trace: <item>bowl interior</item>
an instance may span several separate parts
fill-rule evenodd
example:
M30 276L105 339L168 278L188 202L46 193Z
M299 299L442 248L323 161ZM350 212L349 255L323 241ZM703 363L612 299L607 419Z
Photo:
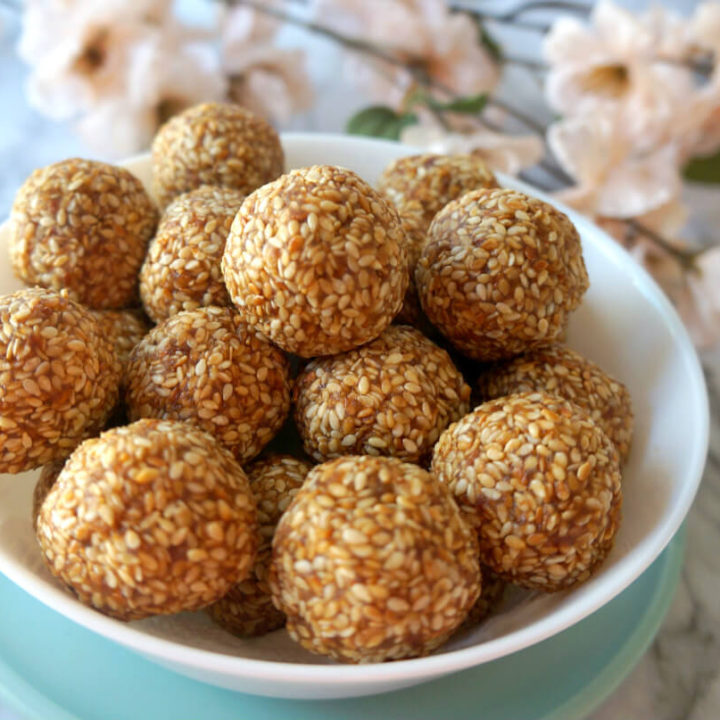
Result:
M31 496L36 473L0 477L0 571L38 599L79 623L158 660L212 682L232 686L232 678L261 678L265 684L257 691L283 695L280 685L293 679L306 683L312 696L313 688L336 682L381 689L394 681L406 684L472 665L486 662L531 645L574 624L618 594L646 569L671 539L688 510L698 486L707 449L708 429L707 399L700 365L687 335L672 307L648 275L620 248L588 220L564 208L580 230L591 286L579 310L572 317L567 342L625 383L631 391L637 421L631 454L623 472L624 516L614 549L600 571L587 583L571 591L550 595L519 592L512 596L500 612L478 628L458 636L431 657L376 666L349 667L332 664L301 649L282 630L255 640L240 640L216 628L203 613L190 613L123 624L85 608L59 587L42 565L30 523ZM413 149L388 142L336 136L290 134L283 137L288 168L323 163L348 166L373 183L389 160L411 153ZM6 260L0 264L0 293L10 292L21 287ZM141 156L125 164L146 182L149 177L149 159ZM501 182L538 196L543 194L517 181L501 177ZM7 225L0 227L0 254L7 258Z

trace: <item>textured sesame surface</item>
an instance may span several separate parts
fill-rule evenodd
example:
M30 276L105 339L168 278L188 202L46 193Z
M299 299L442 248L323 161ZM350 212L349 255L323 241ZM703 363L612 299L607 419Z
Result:
M131 351L150 329L151 325L140 310L131 309L127 310L114 310L92 311L92 313L100 325L104 336L112 341L118 359L124 368L128 361Z
M193 107L173 117L158 130L152 145L153 191L160 206L164 207L175 197L204 185L216 185L233 188L245 194L278 177L283 171L284 155L278 134L264 119L237 105L222 103L205 103Z
M383 172L378 183L379 190L393 202L402 214L415 213L422 228L426 231L433 218L445 205L470 191L482 188L494 188L498 186L496 178L483 160L468 154L447 155L421 154L399 158L392 162Z
M480 592L480 578L476 537L461 516L447 489L420 467L391 458L348 456L314 467L278 524L274 540L270 582L274 603L286 613L288 633L307 650L351 662L375 662L424 655L439 646L463 620Z
M558 339L565 330L570 312L578 306L589 284L578 233L568 218L550 205L514 190L497 189L472 192L446 206L433 220L415 275L422 308L432 323L464 354L483 361L510 357Z
M282 348L304 357L332 354L351 349L375 338L387 327L400 309L408 282L406 240L396 211L374 190L353 172L330 166L315 166L292 171L247 197L233 223L223 258L223 272L231 299L245 320Z
M211 616L220 626L239 636L260 636L285 625L285 616L272 603L268 578L272 552L271 544L277 523L304 481L312 465L288 455L271 455L260 459L247 466L246 470L257 505L260 540L255 562L251 573L245 580L235 586L221 599L207 609Z
M312 360L298 376L293 391L295 420L303 440L305 451L318 461L349 454L388 455L415 462L426 460L435 442L447 425L463 416L469 409L470 388L456 369L447 353L410 326L391 325L375 340L361 347L343 354Z
M633 415L630 395L626 386L606 373L598 366L575 351L561 345L556 345L540 348L517 358L493 366L480 377L478 385L481 394L486 400L522 391L543 391L566 399L585 410L615 444L623 460L629 453L633 430Z
M481 564L482 588L482 592L470 610L465 620L458 630L466 630L476 626L483 622L492 614L497 611L503 601L508 586L506 582L489 568Z
M204 186L177 198L167 207L161 218L156 235L151 242L140 273L140 293L146 312L156 322L160 322L171 315L209 305L225 306L231 303L224 283L220 265L228 233L234 217L244 198L242 192L229 188Z
M64 465L65 460L53 462L43 466L36 482L33 493L31 513L33 528L37 530L37 521L41 507L47 495L54 484L58 476Z
M101 429L117 400L121 368L112 346L90 311L60 293L34 287L0 297L0 444L0 472L16 473L67 457L80 442Z
M17 193L10 217L10 257L15 274L26 283L58 290L67 289L73 299L93 308L119 308L136 303L138 294L138 272L157 222L157 210L138 179L125 169L90 160L68 159L33 172Z
M394 319L395 324L408 324L422 330L427 321L421 308L414 277L415 267L420 256L427 236L427 228L422 220L422 206L418 203L413 201L407 205L399 215L402 228L404 230L407 245L409 282L400 312Z
M130 418L159 417L191 421L208 431L229 448L241 463L254 458L279 429L288 414L290 401L289 364L283 353L247 327L231 308L207 307L175 314L149 332L132 352L125 377L126 399Z
M241 466L211 436L189 424L163 420L142 420L132 425L111 430L82 444L70 457L43 503L38 520L37 536L47 565L82 601L111 616L126 620L201 608L216 600L250 571L257 546L256 504Z
M567 401L544 393L521 393L486 402L445 431L435 447L432 465L432 473L451 490L465 516L477 528L481 561L506 580L525 587L549 591L565 589L587 579L611 549L620 518L621 496L619 457L616 448L606 435L586 413Z

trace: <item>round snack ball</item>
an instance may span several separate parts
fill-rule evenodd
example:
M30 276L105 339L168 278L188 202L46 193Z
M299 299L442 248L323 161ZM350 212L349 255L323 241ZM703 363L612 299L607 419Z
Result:
M113 310L91 311L100 324L105 337L109 338L113 343L116 355L124 368L129 360L130 354L135 345L145 336L152 326L143 315L142 311L131 309L127 310Z
M391 458L346 456L313 468L276 528L270 582L274 603L287 615L288 634L311 652L328 655L340 661L368 663L426 655L444 642L456 630L481 592L476 535L462 517L448 490L420 467Z
M130 420L146 417L169 418L193 422L212 434L243 463L256 456L281 427L289 411L290 397L289 364L283 353L246 326L231 308L205 307L172 316L149 332L132 351L125 376L126 398Z
M285 616L272 603L268 578L272 554L271 543L278 521L303 483L312 465L288 455L272 455L258 460L248 466L246 470L257 505L260 542L252 571L246 579L233 587L225 596L208 608L208 612L214 621L230 632L242 637L261 636L285 625Z
M482 588L482 593L470 610L465 620L459 630L466 630L476 626L483 622L498 609L502 602L507 588L507 583L489 568L481 564Z
M434 444L447 426L468 412L471 390L446 353L415 329L407 326L391 325L376 340L346 353L312 360L297 377L293 391L295 422L302 438L305 451L318 462L349 454L389 455L413 462L421 462L429 457Z
M475 527L479 537L481 560L502 578L523 587L547 591L563 590L588 579L610 550L619 524L622 499L619 458L616 448L599 426L580 409L566 400L543 393L537 392L511 395L486 402L447 429L435 447L432 465L432 473L450 488L466 517Z
M400 311L393 321L397 324L408 324L422 330L427 322L421 308L414 277L415 268L427 236L427 228L421 221L422 206L418 203L412 202L399 214L401 225L404 230L407 244L409 280L402 307Z
M125 169L92 160L68 159L33 172L17 193L11 212L9 248L14 273L25 283L58 290L66 289L71 297L89 307L104 309L125 307L138 301L138 273L157 222L157 211L139 179Z
M32 500L32 509L31 513L32 519L33 529L37 530L37 521L41 507L46 497L56 480L65 463L64 459L63 461L56 461L43 466L35 485Z
M48 569L74 592L79 600L110 616L126 620L199 609L213 603L250 572L256 551L257 518L254 499L242 467L210 435L187 423L163 420L142 420L131 425L110 430L78 447L68 460L43 504L38 518L37 537Z
M570 401L587 412L615 444L620 454L621 460L626 458L629 452L633 433L633 415L630 395L626 386L606 373L598 366L575 351L561 345L557 344L537 349L529 353L492 367L480 377L478 385L481 395L488 399L525 391L543 391Z
M175 199L165 210L140 272L140 293L146 312L157 323L179 312L209 305L226 306L230 301L221 272L221 261L227 236L234 218L244 198L240 191L230 188L204 186Z
M0 473L17 473L66 458L80 442L101 429L117 401L121 367L112 345L89 310L60 293L40 288L30 288L0 297L0 444Z
M239 105L213 102L194 106L174 116L159 129L152 143L153 192L160 206L164 207L175 197L204 185L215 185L234 189L246 194L278 177L283 171L284 155L278 134L265 120Z
M495 176L483 160L470 154L442 155L428 153L399 158L386 167L378 182L378 189L394 203L401 215L410 212L416 214L423 230L427 230L434 217L444 206L468 192L482 188L497 188L498 184Z
M459 351L477 360L486 361L510 357L558 339L565 330L570 312L578 306L589 284L578 233L567 216L546 203L514 190L496 189L471 192L446 206L433 220L415 275L422 307L429 319Z
M406 239L395 210L375 191L352 171L331 166L315 166L293 171L254 192L245 200L232 225L223 257L223 273L231 299L245 320L284 350L305 357L334 354L354 348L377 337L399 312L408 283Z

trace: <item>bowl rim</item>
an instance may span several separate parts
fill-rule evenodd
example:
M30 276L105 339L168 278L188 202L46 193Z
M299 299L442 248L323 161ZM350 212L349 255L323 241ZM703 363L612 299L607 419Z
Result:
M703 371L690 337L674 307L647 271L639 265L629 253L586 217L531 185L496 172L502 184L522 191L549 202L570 217L583 239L590 237L595 248L612 264L627 266L638 291L654 305L671 335L685 371L686 390L697 408L695 442L687 459L680 500L663 517L664 521L650 539L646 538L622 559L613 570L615 582L603 592L592 592L575 602L572 613L557 612L496 638L466 647L422 657L383 663L356 665L300 663L242 657L199 648L158 637L103 615L84 605L60 588L51 588L22 565L9 561L0 547L0 568L7 577L42 602L84 627L147 656L172 666L193 667L218 676L311 683L351 683L359 686L397 681L418 676L439 676L499 658L537 643L575 624L611 600L626 588L650 566L674 536L690 508L699 487L708 449L710 419L709 404ZM386 140L329 133L290 132L281 134L283 145L307 148L318 146L325 152L351 143L373 149L392 148L396 156L400 147L408 155L428 151ZM129 168L149 161L150 153L131 156L119 164Z

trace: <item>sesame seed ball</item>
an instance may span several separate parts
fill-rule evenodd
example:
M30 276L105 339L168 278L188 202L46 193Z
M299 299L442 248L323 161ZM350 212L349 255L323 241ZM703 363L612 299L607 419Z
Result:
M32 500L32 509L31 513L33 529L37 530L37 521L41 507L47 495L54 484L58 476L64 465L65 460L50 463L42 468L35 485Z
M281 427L289 411L290 394L288 361L283 353L246 326L235 311L229 308L205 307L172 316L149 332L132 351L125 376L126 400L131 421L145 417L168 418L193 422L212 434L243 463L255 457Z
M272 554L271 543L278 521L303 483L312 465L288 455L270 455L247 466L246 471L257 503L260 543L252 571L246 579L232 588L225 596L208 608L209 614L220 626L236 635L244 637L259 636L280 628L285 624L285 616L272 603L268 578Z
M161 218L156 235L149 245L148 252L140 272L140 293L146 312L156 322L160 322L171 315L209 305L225 306L231 304L221 272L221 261L227 236L236 213L245 196L236 189L210 186L204 186L177 198L168 206Z
M446 426L468 412L471 390L446 353L415 329L408 326L391 325L376 340L346 353L312 360L297 377L293 392L295 421L308 454L319 462L348 454L389 455L413 462L421 462L429 456L436 441Z
M152 143L152 185L154 194L160 206L164 207L175 197L204 185L215 185L236 189L245 195L278 177L283 171L284 155L278 134L265 120L239 105L215 102L196 105L174 116L159 129Z
M139 179L127 170L92 160L68 159L33 172L17 193L11 212L9 248L14 273L25 283L58 290L66 289L71 297L90 308L120 308L136 303L138 295L138 273L157 222L157 211Z
M152 326L144 316L142 312L134 309L126 310L113 310L91 311L93 315L100 324L103 334L112 341L117 357L124 368L128 362L130 354L135 345L145 336Z
M369 663L426 655L443 643L463 620L481 591L476 536L462 517L448 490L420 467L391 458L348 456L314 467L277 526L273 544L270 584L275 604L287 615L288 634L311 652L328 655L342 661Z
M378 189L394 203L401 214L411 212L416 212L423 229L427 230L436 213L449 203L470 191L482 188L494 188L498 186L496 178L484 161L477 157L467 154L446 155L428 154L420 154L400 158L392 162L383 172L378 182Z
M242 467L210 435L187 423L164 420L142 420L131 425L110 430L78 447L68 460L41 507L36 534L48 569L74 592L79 600L110 616L126 620L199 609L215 601L250 572L256 551L257 518L254 499Z
M409 280L402 307L400 311L393 321L397 324L408 324L423 330L427 320L422 311L414 278L414 271L427 235L427 228L423 223L421 219L422 206L416 202L412 202L399 214L401 225L404 230L407 244Z
M482 588L482 593L468 613L465 620L459 629L466 630L476 626L483 622L498 609L504 598L508 584L489 568L481 564Z
M432 473L452 491L462 511L478 532L481 560L502 578L523 587L547 591L563 590L586 580L594 572L610 550L620 521L621 495L619 455L611 440L586 413L566 400L540 392L515 394L486 402L445 431L435 447L432 465Z
M67 457L80 442L102 428L118 398L121 367L110 343L89 310L60 293L40 288L30 288L0 297L0 440L0 473L18 473Z
M629 453L633 431L633 415L630 393L625 385L603 371L600 367L577 352L561 345L556 344L541 348L506 362L495 365L480 377L478 384L481 395L487 399L524 391L543 391L570 401L587 412L615 444L623 460Z
M408 283L406 240L396 212L382 197L352 171L331 166L315 166L292 171L248 196L237 214L228 237L223 262L225 282L233 302L245 320L283 349L304 357L334 354L354 348L377 337L399 312Z
M565 330L570 312L578 306L589 284L578 233L567 216L546 203L514 190L497 189L472 192L449 204L435 217L416 269L415 277L422 306L429 319L459 351L477 360L486 361L510 357L558 339Z

